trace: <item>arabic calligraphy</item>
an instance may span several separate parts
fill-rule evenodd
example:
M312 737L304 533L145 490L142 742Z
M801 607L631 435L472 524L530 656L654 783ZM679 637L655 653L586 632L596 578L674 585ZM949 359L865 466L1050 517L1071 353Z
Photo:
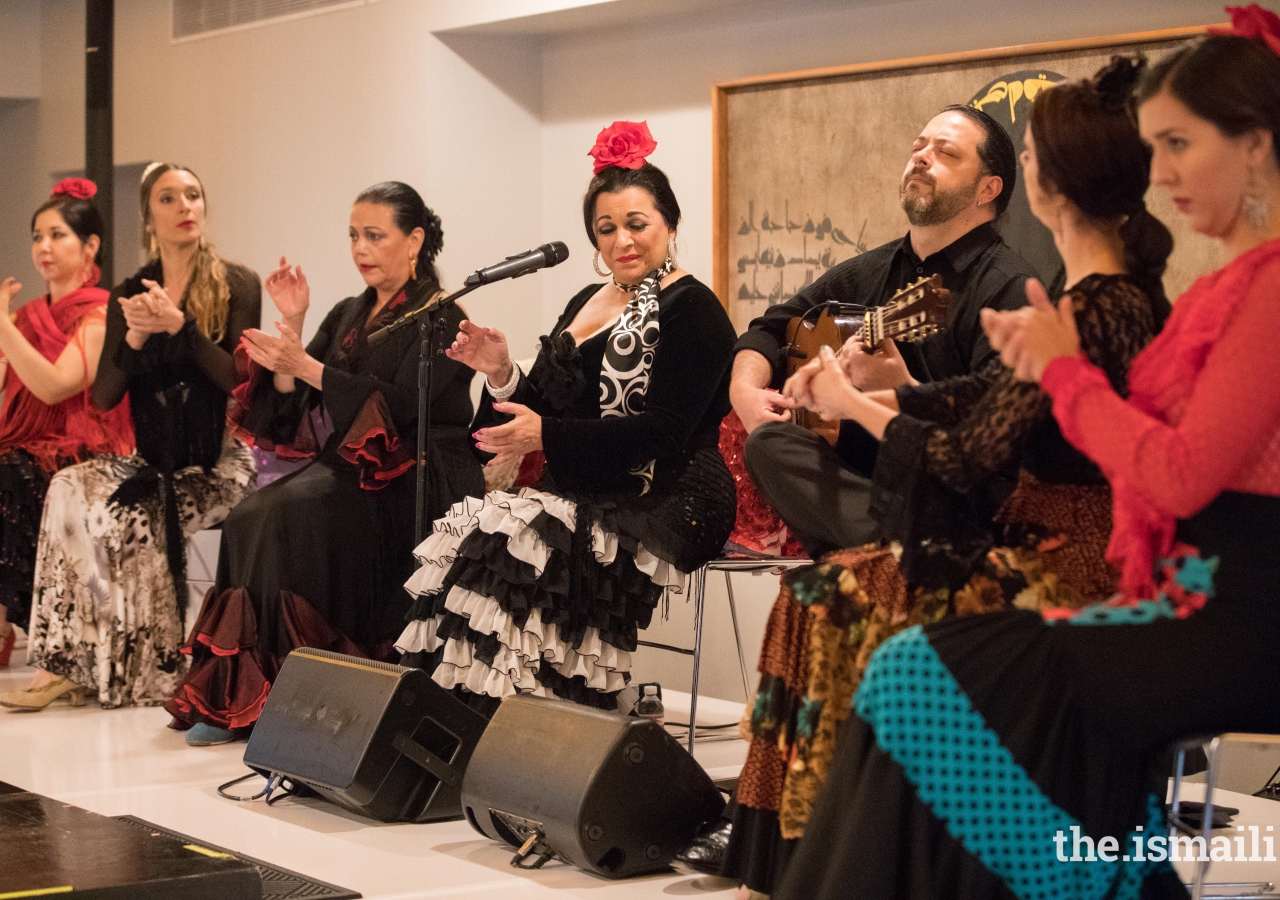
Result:
M854 255L867 251L864 241L868 222L864 219L856 239L852 239L825 214L817 222L807 213L802 224L791 219L788 200L784 202L782 219L772 219L769 211L762 212L757 225L754 200L752 199L736 233L742 237L756 234L755 254L740 256L737 261L737 273L744 276L751 269L751 284L742 281L736 299L750 302L767 301L770 306L787 301L826 270ZM768 290L767 294L759 285L762 277Z
M1016 122L1016 104L1024 97L1029 101L1034 101L1036 94L1054 84L1056 80L1061 80L1063 76L1055 76L1055 80L1042 73L1035 77L1020 80L998 81L990 86L987 93L981 98L973 101L971 105L981 111L986 104L1008 102L1011 122Z

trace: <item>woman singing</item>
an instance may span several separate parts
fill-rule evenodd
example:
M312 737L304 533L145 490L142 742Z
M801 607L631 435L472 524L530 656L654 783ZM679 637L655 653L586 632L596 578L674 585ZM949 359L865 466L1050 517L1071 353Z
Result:
M546 457L539 488L492 494L456 505L415 552L422 566L406 586L416 595L410 624L397 642L407 663L424 667L445 687L463 689L481 709L517 692L551 694L610 709L629 677L631 651L666 588L682 591L691 572L720 552L734 522L734 488L716 448L719 422L728 410L727 388L734 332L715 294L677 266L673 247L680 210L665 174L644 159L656 147L645 124L617 123L602 132L593 151L596 173L583 200L584 225L612 279L583 289L570 300L527 375L512 363L502 332L464 321L449 356L486 375L486 390L474 427L477 448L499 462L538 450Z
M97 186L84 179L65 179L32 217L32 258L46 285L46 296L26 303L11 317L8 306L21 285L9 277L0 284L0 380L5 393L0 412L0 668L8 667L19 624L25 627L30 615L37 537L49 478L58 470L98 455L120 455L132 451L133 435L127 404L105 413L91 406L88 390L95 377L102 346L108 292L96 287L103 226L101 215L91 201Z
M368 288L334 306L305 350L299 338L310 302L306 276L283 258L265 284L282 316L278 338L252 328L246 333L245 350L253 365L250 379L237 393L236 421L266 449L316 458L309 466L266 487L237 507L223 525L217 582L209 591L185 652L192 654L191 672L166 707L193 746L222 743L244 735L258 717L282 661L296 647L313 647L387 660L394 659L393 641L403 627L409 600L402 585L413 569L414 453L418 415L418 328L404 328L382 343L370 344L369 335L442 294L434 262L444 243L440 220L409 185L386 181L361 192L352 207L349 229L352 258ZM470 449L466 428L473 413L469 392L473 371L456 361L439 360L433 376L431 433L427 456L428 516L434 520L462 497L484 494L483 470ZM453 306L442 314L451 334L462 322L462 311Z
M1256 7L1232 10L1235 34L1213 36L1176 52L1154 67L1136 92L1142 138L1153 148L1151 182L1169 191L1196 231L1218 239L1229 263L1194 283L1178 301L1162 333L1132 362L1126 399L1085 353L1068 297L1056 309L1033 287L1031 310L984 316L988 334L1018 378L1041 383L1065 437L1103 469L1113 489L1115 530L1107 554L1120 570L1121 597L1061 619L1021 610L945 621L904 631L883 644L870 662L842 733L829 782L776 896L829 897L1187 896L1168 858L1134 849L1166 834L1164 803L1168 772L1155 765L1173 739L1229 731L1275 733L1279 728L1280 614L1275 544L1280 528L1280 375L1273 362L1280 331L1275 306L1280 270L1280 18ZM1120 847L1119 854L1066 863L1055 836L1076 834Z
M260 321L260 284L254 271L223 261L205 235L206 197L200 181L189 169L159 162L145 171L139 196L149 262L111 293L102 353L91 395L97 408L111 411L128 398L138 446L134 456L104 456L59 471L50 484L39 536L28 663L41 670L30 689L5 695L4 705L39 710L66 693L76 702L89 690L104 707L161 704L171 696L182 677L183 616L188 599L185 578L185 537L217 523L254 488L255 470L250 448L225 430L227 397L238 382L232 353L245 329Z

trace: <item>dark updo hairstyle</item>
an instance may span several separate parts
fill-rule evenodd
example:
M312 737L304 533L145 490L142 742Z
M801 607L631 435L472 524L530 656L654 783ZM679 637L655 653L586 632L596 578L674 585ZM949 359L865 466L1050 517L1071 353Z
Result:
M94 260L96 265L101 263L102 245L104 234L104 223L100 212L91 200L82 199L66 194L60 194L51 197L38 207L32 216L30 229L33 233L36 221L41 214L50 210L56 210L70 229L75 233L82 243L92 236L98 236L100 244Z
M440 278L433 261L443 248L443 235L441 219L426 205L417 191L407 184L396 181L387 181L373 185L360 193L353 203L369 203L390 207L395 226L407 235L417 228L422 228L424 232L423 243L418 253L416 267L413 277L419 282L419 286L428 296L440 290Z
M1280 57L1261 40L1243 37L1222 35L1208 37L1177 50L1154 65L1139 84L1134 99L1135 108L1166 89L1195 115L1212 123L1225 135L1235 137L1253 129L1267 130L1272 134L1274 155L1280 164Z
M986 136L977 149L977 154L987 174L998 176L1002 181L1002 190L993 203L997 218L1006 211L1016 186L1017 166L1017 155L1012 140L1004 128L986 112L971 106L955 104L946 107L938 113L955 112L960 113L983 129Z
M1121 227L1128 271L1151 299L1158 328L1171 310L1161 281L1174 240L1166 227L1146 211L1143 198L1148 188L1151 156L1128 112L1129 97L1146 67L1145 59L1116 56L1092 78L1060 83L1040 93L1031 108L1029 126L1034 140L1040 187L1061 193L1089 218L1105 222L1125 219Z
M610 166L605 168L592 178L583 201L584 224L591 244L598 249L597 239L594 228L596 202L601 193L616 193L631 187L643 188L651 197L655 207L662 217L668 229L675 231L681 218L680 207L666 175L661 169L647 162L635 169Z

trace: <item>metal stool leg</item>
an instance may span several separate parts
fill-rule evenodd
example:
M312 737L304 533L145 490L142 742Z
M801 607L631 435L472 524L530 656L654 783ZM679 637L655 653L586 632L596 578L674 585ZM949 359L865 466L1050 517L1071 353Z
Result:
M1208 746L1208 770L1206 778L1202 825L1201 831L1205 845L1205 859L1196 861L1195 875L1192 886L1192 900L1202 900L1209 863L1207 851L1211 838L1213 811L1213 793L1219 769L1221 736L1215 736Z
M744 702L750 702L751 698L747 668L740 633L735 601L732 587L731 572L727 570L724 573L725 577L726 589L733 627L744 691Z
M706 569L704 565L691 575L691 587L695 596L695 627L691 692L689 719L688 748L690 755L694 754L696 731L696 714L698 695L700 662L705 602L705 589Z

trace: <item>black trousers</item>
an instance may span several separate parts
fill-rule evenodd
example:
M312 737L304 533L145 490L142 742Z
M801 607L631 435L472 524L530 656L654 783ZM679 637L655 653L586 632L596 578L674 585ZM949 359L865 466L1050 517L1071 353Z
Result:
M850 468L844 457L820 436L792 423L770 422L760 426L748 436L744 451L744 459L749 473L763 496L776 510L813 560L833 550L863 545L881 539L879 526L869 513L872 481Z

